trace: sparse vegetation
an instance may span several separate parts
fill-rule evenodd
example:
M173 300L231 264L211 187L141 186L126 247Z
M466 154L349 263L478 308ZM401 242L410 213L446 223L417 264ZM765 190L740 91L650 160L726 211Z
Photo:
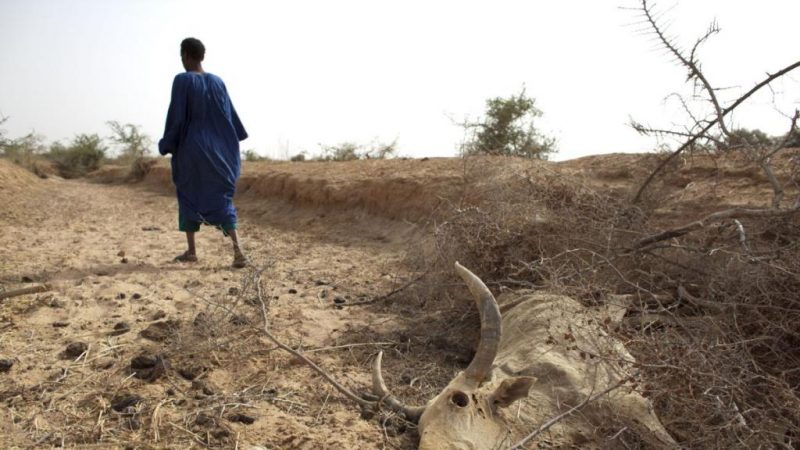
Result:
M774 145L776 138L771 137L759 129L753 129L740 128L732 130L724 136L724 141L722 146L720 146L720 150L726 151L735 150L740 150L749 146L764 147Z
M348 161L364 159L387 159L395 156L397 151L397 139L389 143L383 143L375 141L367 145L360 145L354 142L345 142L335 145L321 145L322 153L316 160L325 161Z
M118 154L117 161L123 165L129 166L129 170L127 179L131 181L137 181L143 179L147 174L155 162L147 157L153 144L152 139L146 134L142 132L139 126L130 123L122 124L116 121L110 121L106 124L111 128L112 134L110 139L118 147Z
M317 159L325 161L350 161L360 159L362 157L358 154L359 146L351 141L329 146L325 145L322 146L322 155Z
M268 160L268 158L257 153L255 149L247 149L242 152L243 160L248 162L252 162Z
M34 132L32 132L22 137L14 139L7 138L4 134L0 139L0 149L2 149L4 157L27 169L41 177L46 178L46 170L44 169L42 160L47 148L44 143L44 137Z
M146 134L142 132L139 126L130 123L122 124L116 121L110 121L106 124L111 128L112 134L110 140L119 147L119 159L124 162L130 164L139 159L147 156L153 143L151 138Z
M44 136L32 132L22 137L14 139L8 137L5 130L0 130L0 149L2 156L31 171L42 178L56 172L64 178L74 178L81 177L99 168L108 158L109 149L104 139L97 134L84 133L76 135L68 146L56 141L46 146ZM153 164L147 157L152 141L150 137L141 131L140 127L132 124L122 124L112 120L108 124L114 134L109 138L117 148L117 156L114 161L130 167L125 180L137 180L142 178ZM0 122L1 126L8 118L3 118Z

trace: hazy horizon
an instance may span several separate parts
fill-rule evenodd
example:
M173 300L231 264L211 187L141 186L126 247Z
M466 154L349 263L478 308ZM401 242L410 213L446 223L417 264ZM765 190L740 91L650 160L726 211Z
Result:
M51 141L67 141L80 132L110 136L107 120L137 124L156 141L161 137L173 76L181 71L179 43L186 36L201 38L207 47L205 69L223 78L250 137L241 146L269 157L287 157L303 151L316 154L320 144L387 142L397 139L401 156L454 156L464 132L452 122L481 115L487 98L517 94L523 86L545 114L538 122L540 130L558 140L558 160L599 153L651 151L656 142L640 136L627 125L630 117L662 127L681 122L675 101L663 101L673 91L686 93L685 72L643 32L639 14L619 7L636 7L639 2L579 2L546 4L518 1L472 2L409 2L390 4L363 1L286 3L235 1L227 3L147 0L134 2L1 0L0 5L0 114L10 118L2 127L14 138L36 131ZM689 48L715 18L722 29L699 52L704 71L725 98L735 98L766 76L800 59L795 33L800 1L766 0L755 7L749 2L706 1L659 4L662 20L684 48ZM776 113L771 92L767 90L738 111L735 124L777 135L788 131L789 121ZM792 73L773 85L778 107L788 113L800 105L800 73Z

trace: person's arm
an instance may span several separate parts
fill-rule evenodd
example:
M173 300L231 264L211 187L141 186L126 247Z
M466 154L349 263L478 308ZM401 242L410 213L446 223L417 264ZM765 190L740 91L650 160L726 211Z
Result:
M231 111L232 121L238 140L242 141L248 138L248 135L234 107L231 101Z
M233 126L236 134L239 141L242 141L248 138L248 135L233 105L233 103L225 85L222 81L222 86L227 102L230 106L230 119Z
M179 147L181 138L187 125L188 117L187 92L184 78L179 75L174 78L173 82L170 105L168 111L164 134L158 145L160 154L165 155L169 153L174 153Z

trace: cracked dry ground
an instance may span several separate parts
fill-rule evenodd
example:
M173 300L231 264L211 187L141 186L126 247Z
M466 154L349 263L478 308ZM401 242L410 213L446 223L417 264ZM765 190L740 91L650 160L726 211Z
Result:
M414 448L415 435L400 420L363 420L355 405L343 398L307 367L273 345L260 330L263 325L259 291L269 310L269 328L288 345L301 349L343 383L356 390L369 384L369 363L380 348L391 353L398 375L406 364L423 371L408 353L413 306L350 307L346 305L388 292L409 275L403 265L404 253L410 247L408 226L352 213L305 211L261 201L240 202L240 232L253 266L241 271L229 268L232 258L229 241L213 228L204 227L197 236L199 263L175 264L171 259L185 248L184 236L176 230L176 203L173 197L141 187L97 184L80 181L44 180L39 188L17 193L0 216L0 287L11 289L33 283L48 283L50 291L7 299L0 303L0 356L14 365L0 376L0 440L4 447L131 448ZM423 387L405 387L398 392L421 398Z

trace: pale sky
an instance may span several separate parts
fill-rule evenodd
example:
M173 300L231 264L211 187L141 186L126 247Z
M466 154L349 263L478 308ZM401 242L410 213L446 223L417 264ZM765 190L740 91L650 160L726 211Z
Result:
M319 152L319 144L397 140L401 156L455 156L463 133L452 121L481 115L487 98L515 94L524 86L544 113L539 127L559 140L557 160L598 153L648 151L655 147L654 140L640 137L627 125L629 117L663 126L678 121L675 104L663 100L669 93L684 89L685 73L640 30L638 13L619 8L639 5L633 0L515 1L340 1L0 0L0 114L10 117L4 127L12 137L35 131L50 140L67 141L78 132L110 135L106 120L136 123L157 141L163 130L172 79L180 71L179 42L188 35L201 39L208 48L203 68L222 77L250 137L241 146L264 155L284 158L303 151ZM766 76L800 59L797 21L800 16L800 0L684 0L657 4L678 41L688 48L714 18L722 29L700 52L704 70L715 86L728 87L727 96L738 95ZM735 116L739 125L776 134L787 132L788 122L773 111L771 95L761 95ZM800 106L800 71L774 85L780 107L789 112Z

